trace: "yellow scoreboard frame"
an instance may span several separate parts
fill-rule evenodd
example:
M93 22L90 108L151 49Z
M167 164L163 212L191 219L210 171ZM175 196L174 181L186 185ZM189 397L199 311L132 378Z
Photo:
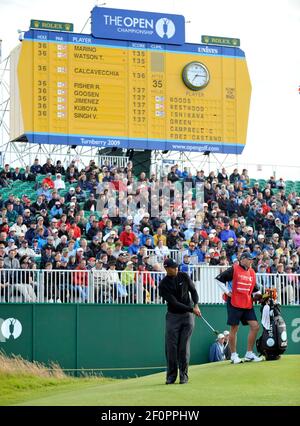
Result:
M251 85L244 53L240 48L191 44L184 44L180 46L99 39L87 35L35 30L26 32L12 72L17 76L18 84L11 96L20 98L21 112L18 122L12 127L11 140L25 140L36 143L83 145L106 147L195 151L208 151L218 153L241 153L245 145L251 92ZM17 101L12 103L18 108Z

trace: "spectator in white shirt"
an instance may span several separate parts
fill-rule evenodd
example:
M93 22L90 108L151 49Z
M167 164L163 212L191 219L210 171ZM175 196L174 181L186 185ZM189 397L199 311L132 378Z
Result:
M57 173L56 176L56 180L54 182L54 186L56 190L65 189L65 182L63 181L60 173Z

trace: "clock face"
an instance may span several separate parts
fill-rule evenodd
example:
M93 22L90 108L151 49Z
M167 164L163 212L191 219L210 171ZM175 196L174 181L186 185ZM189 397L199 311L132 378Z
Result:
M182 77L184 82L186 86L192 90L198 90L202 89L207 86L208 83L210 78L208 68L207 70L206 66L199 62L191 62L184 67L182 73Z

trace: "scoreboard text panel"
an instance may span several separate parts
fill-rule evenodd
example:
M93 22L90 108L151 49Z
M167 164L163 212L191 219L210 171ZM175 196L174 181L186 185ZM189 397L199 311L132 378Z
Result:
M74 144L107 147L204 151L231 153L241 153L245 146L251 89L245 57L240 49L234 48L187 44L179 46L100 40L87 36L39 31L29 31L23 40L18 69L18 74L24 129L29 141L41 143ZM187 63L198 60L209 69L210 81L207 87L198 91L189 90L182 81L182 70Z

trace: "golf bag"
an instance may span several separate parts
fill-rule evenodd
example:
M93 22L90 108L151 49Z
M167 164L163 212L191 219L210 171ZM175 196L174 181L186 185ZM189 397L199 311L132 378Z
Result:
M271 298L268 297L267 300L263 301L261 310L262 316L263 334L256 340L256 345L258 353L265 356L266 360L276 360L280 358L280 355L284 353L287 348L287 338L286 325L281 315L280 308L278 304Z

